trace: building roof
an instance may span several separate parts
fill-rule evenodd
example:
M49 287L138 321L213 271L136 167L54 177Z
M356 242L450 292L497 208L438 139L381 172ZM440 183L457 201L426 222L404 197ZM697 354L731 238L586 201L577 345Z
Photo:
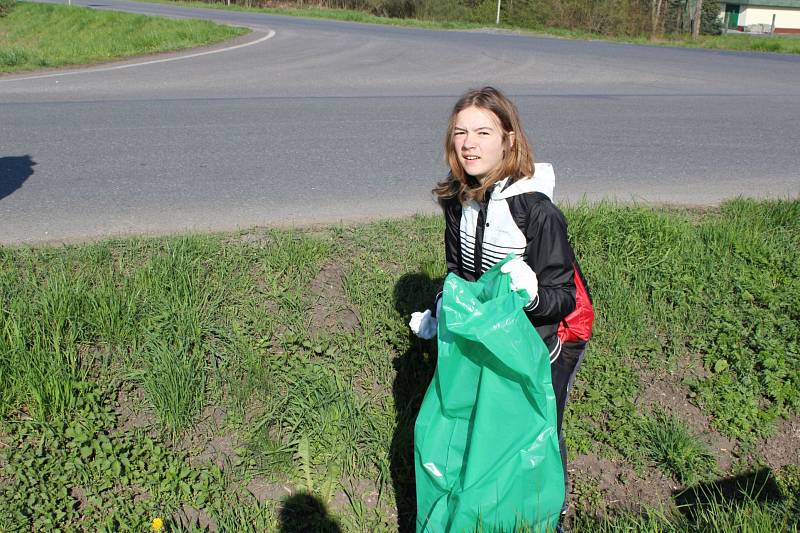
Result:
M796 8L800 9L800 0L735 0L724 2L727 3L754 6L774 7L789 8Z

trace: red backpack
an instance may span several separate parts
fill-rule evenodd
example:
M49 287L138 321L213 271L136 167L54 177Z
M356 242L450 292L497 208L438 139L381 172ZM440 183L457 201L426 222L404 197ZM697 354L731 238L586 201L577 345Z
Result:
M594 318L594 313L591 296L590 296L586 282L577 263L573 263L574 273L574 279L576 287L576 305L574 310L561 321L558 328L557 335L562 343L573 342L583 342L588 341L591 337Z

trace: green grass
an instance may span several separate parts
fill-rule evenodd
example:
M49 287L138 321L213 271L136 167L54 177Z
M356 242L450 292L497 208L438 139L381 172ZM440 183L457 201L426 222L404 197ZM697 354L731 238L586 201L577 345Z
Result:
M733 503L722 499L715 500L710 503L683 509L683 513L653 510L640 514L629 512L621 512L605 518L586 515L579 517L574 526L574 531L590 533L609 533L622 531L632 533L717 533L721 532L770 533L776 532L793 533L800 531L800 523L792 510L783 504L766 503L760 502L754 497L746 496L742 502Z
M293 231L257 230L237 234L124 239L81 245L0 248L0 530L69 528L141 531L157 515L173 529L188 531L179 509L191 504L228 532L245 523L254 530L274 530L295 519L281 505L314 511L318 525L338 523L344 531L394 531L413 520L412 425L435 365L435 344L411 337L406 324L410 312L428 307L444 273L441 217L418 217L353 226L336 226ZM622 463L643 475L661 468L677 484L687 486L763 467L756 444L774 432L778 421L800 416L800 201L733 201L706 211L597 204L566 208L571 237L592 290L597 310L596 331L571 398L565 424L572 453L589 453ZM795 530L800 488L798 470L788 467L777 475L783 499L698 507L694 514L678 513L667 500L664 511L595 518L606 506L604 490L589 479L576 479L581 531L702 531ZM735 471L716 473L705 444L674 413L656 414L641 410L642 374L660 375L695 367L684 382L676 382L717 429L741 445ZM205 453L214 439L231 439L222 472ZM275 486L267 503L259 504L245 489L252 479ZM288 497L282 487L290 485L310 497ZM136 422L130 412L143 414L145 422ZM212 421L215 408L225 415Z
M629 533L713 533L730 532L755 533L797 533L800 529L800 521L791 508L784 503L764 503L757 492L745 489L738 494L736 501L723 498L718 494L711 496L707 502L685 506L680 511L652 509L639 513L623 510L604 517L590 514L580 514L572 525L572 531L583 533L614 533L622 531ZM551 533L548 531L540 531L523 525L507 533ZM476 533L487 533L495 531L489 528L477 527Z
M645 456L656 463L667 475L673 477L679 483L683 485L691 485L703 479L713 479L719 475L715 459L708 447L695 436L691 434L683 421L674 417L660 413L653 417L643 418L639 428Z
M5 17L0 18L0 73L94 63L134 56L182 49L214 43L247 33L247 29L224 26L205 21L191 20L173 20L122 13L99 11L86 8L47 4L36 4L21 2Z
M614 42L649 45L668 46L754 52L768 52L790 54L800 54L800 37L793 35L779 35L771 36L742 34L702 35L693 40L690 36L679 34L670 34L654 38L647 36L636 37L622 36L608 36L584 31L561 28L535 28L531 29L509 26L509 30L530 31L563 38L583 40L601 40Z
M577 415L579 429L569 438L577 449L587 451L592 439L604 442L626 456L636 456L638 448L634 434L633 397L638 389L637 368L670 369L687 357L704 370L685 380L692 397L711 417L713 427L730 436L747 442L769 433L775 418L796 415L800 407L800 352L797 340L800 336L798 296L800 292L800 202L762 204L743 200L726 203L718 212L708 214L698 222L690 213L652 210L648 208L619 209L612 206L584 207L570 213L571 231L579 258L583 258L584 270L591 272L593 297L599 302L596 326L601 333L593 341L592 350L598 357L588 358L581 374L592 386L577 392L568 412Z
M795 54L800 54L800 38L794 35L777 35L773 36L738 34L728 34L717 36L702 36L696 40L688 39L684 37L675 36L662 44L713 49L761 52L769 52Z

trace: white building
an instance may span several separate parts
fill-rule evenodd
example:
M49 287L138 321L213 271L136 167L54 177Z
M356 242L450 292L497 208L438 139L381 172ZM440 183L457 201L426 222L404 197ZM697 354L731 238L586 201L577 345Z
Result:
M774 33L800 33L800 0L738 0L730 3L725 3L721 15L724 19L726 27L730 29L737 29L741 31L769 31L774 21Z

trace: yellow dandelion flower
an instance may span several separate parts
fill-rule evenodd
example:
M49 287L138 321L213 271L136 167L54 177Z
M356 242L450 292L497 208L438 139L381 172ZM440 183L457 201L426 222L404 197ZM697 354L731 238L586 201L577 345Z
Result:
M160 531L163 529L164 525L162 518L158 517L157 517L152 520L151 529L154 531Z

